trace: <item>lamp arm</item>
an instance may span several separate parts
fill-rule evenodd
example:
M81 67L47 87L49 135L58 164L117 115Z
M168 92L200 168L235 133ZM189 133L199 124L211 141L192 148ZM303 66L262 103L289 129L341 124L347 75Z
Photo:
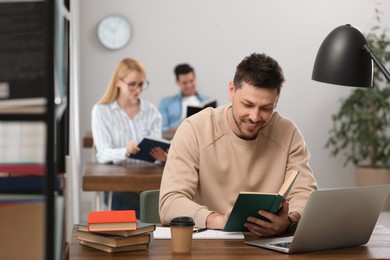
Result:
M388 81L390 82L390 75L389 71L385 68L383 64L380 60L371 49L368 45L369 44L365 44L363 48L369 53L374 62L379 68L380 70Z

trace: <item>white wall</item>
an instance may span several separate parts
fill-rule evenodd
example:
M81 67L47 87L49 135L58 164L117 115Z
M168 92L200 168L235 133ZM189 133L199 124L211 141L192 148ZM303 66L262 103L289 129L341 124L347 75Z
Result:
M322 41L331 30L340 25L349 23L359 28L365 34L374 23L374 7L379 7L384 13L382 24L390 24L390 1L380 0L275 0L271 1L261 0L105 0L81 0L80 5L80 105L81 135L90 128L90 112L93 105L102 95L118 61L123 57L130 56L139 59L146 68L152 86L142 94L143 98L157 104L162 96L173 94L178 90L175 84L173 69L177 63L188 62L196 68L199 92L217 97L220 104L227 102L227 88L229 80L233 78L235 67L244 57L253 52L264 52L278 60L283 68L287 81L283 90L278 109L281 113L295 121L303 133L312 155L311 164L320 188L348 186L355 185L353 166L343 167L343 158L332 158L324 147L331 127L331 114L338 110L340 98L346 96L351 89L319 83L311 80L312 68L317 51ZM117 51L110 51L100 45L96 37L96 26L101 18L112 13L124 15L130 20L134 33L132 40L125 48ZM82 163L90 159L90 150L84 149L82 153Z

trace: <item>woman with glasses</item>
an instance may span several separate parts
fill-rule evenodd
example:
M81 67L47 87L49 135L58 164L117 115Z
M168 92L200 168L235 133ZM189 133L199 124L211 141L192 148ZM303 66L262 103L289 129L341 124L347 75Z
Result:
M162 117L155 105L140 98L140 94L150 85L146 78L146 73L144 68L137 60L130 58L125 58L119 62L103 96L94 106L92 110L92 131L96 153L96 158L99 163L119 163L125 161L130 154L134 154L140 151L138 144L144 137L148 137L156 139L161 139L162 123ZM112 202L112 209L135 209L139 212L139 193L122 192L118 193L114 192ZM161 149L155 149L150 153L157 161L166 162L167 153Z

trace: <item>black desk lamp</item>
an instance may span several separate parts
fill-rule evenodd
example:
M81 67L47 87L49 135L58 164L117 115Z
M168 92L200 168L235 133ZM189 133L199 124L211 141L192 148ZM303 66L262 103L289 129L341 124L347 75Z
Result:
M390 82L390 74L386 69L383 64L368 46L367 41L363 34L358 29L348 24L336 28L327 36L321 45L315 61L312 75L312 79L321 82L339 85L368 88L372 87L373 69L373 65L372 60L376 64L384 75L386 79Z

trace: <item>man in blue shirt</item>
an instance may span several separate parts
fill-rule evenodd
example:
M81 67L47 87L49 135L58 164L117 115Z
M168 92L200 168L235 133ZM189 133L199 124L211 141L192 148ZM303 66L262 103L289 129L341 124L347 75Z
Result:
M162 115L163 123L162 127L163 137L166 139L171 140L178 126L181 122L186 116L186 107L190 105L195 106L200 104L210 98L208 96L200 95L196 90L196 79L194 69L188 64L180 64L175 67L174 71L176 78L176 82L180 89L179 93L175 95L166 97L162 99L159 105L159 110Z

